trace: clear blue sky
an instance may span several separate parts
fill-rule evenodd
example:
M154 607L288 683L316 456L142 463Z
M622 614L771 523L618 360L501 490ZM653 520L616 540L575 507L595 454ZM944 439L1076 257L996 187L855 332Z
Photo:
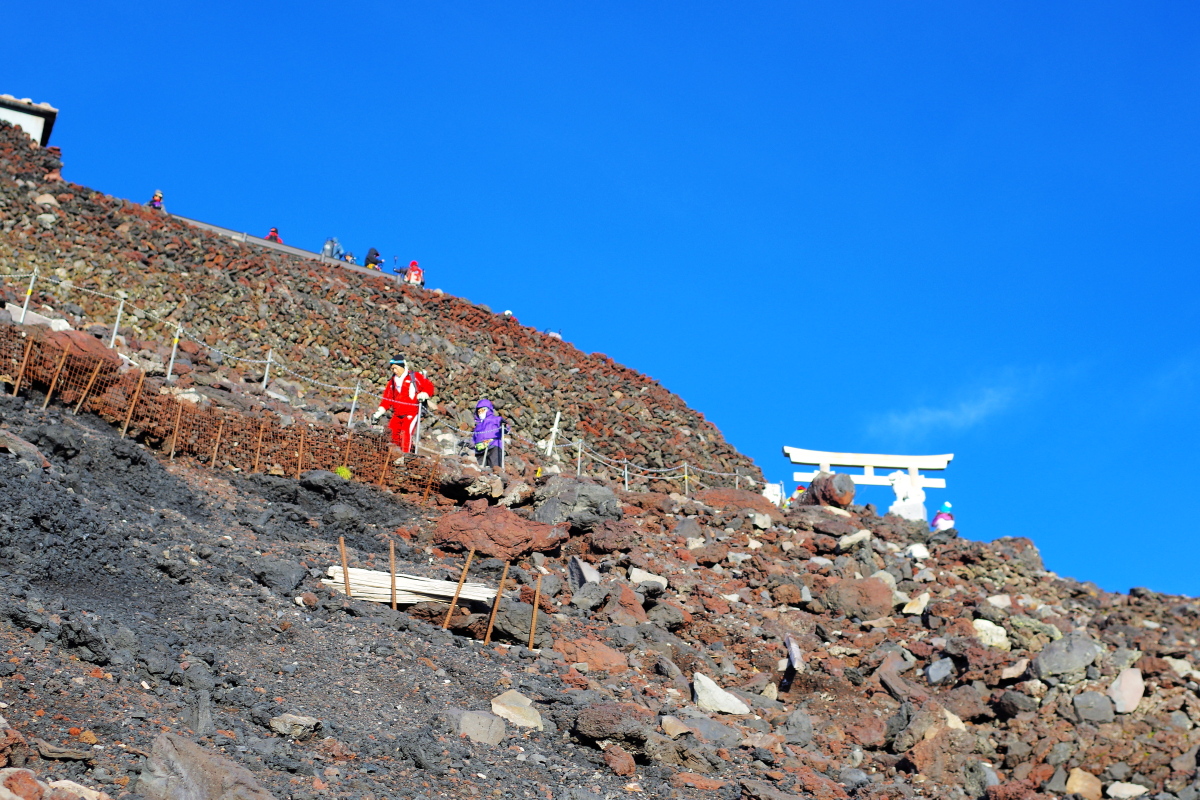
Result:
M868 452L955 453L946 491L930 491L931 504L953 500L963 534L980 539L1026 534L1039 544L1051 569L1118 591L1138 585L1200 595L1197 544L1200 348L1197 333L1200 88L1200 10L1193 3L1053 3L481 3L176 3L16 5L4 11L10 28L31 32L22 58L7 58L0 90L62 108L53 142L64 147L66 178L139 201L162 188L171 211L262 235L275 224L289 243L314 249L334 234L361 257L370 246L426 266L431 285L482 303L652 375L704 413L775 479L791 478L780 446ZM886 506L889 489L862 492Z

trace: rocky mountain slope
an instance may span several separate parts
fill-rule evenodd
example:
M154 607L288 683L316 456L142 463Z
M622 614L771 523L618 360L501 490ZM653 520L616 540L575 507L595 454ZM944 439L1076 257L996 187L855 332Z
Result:
M798 798L1137 796L1194 800L1200 729L1198 602L1141 590L1116 595L1045 572L1033 544L1021 538L979 544L852 505L799 507L785 515L752 492L714 489L695 496L630 492L559 474L514 498L504 477L463 468L441 498L399 497L319 471L293 478L216 472L185 460L167 463L97 419L42 405L36 395L0 398L0 473L0 571L8 591L0 617L2 710L9 727L0 757L50 778L69 778L111 793L163 797L154 781L203 759L248 770L254 784L279 797L505 797L586 800L624 796ZM490 646L481 645L491 610L486 602L466 602L444 631L445 601L402 607L344 598L337 579L338 539L346 541L350 567L387 570L389 544L395 545L399 572L455 580L467 546L477 548L470 580L495 588L506 557L514 559ZM527 648L535 601L540 605L533 650Z
M482 395L494 400L519 437L535 443L549 435L557 411L562 413L559 442L581 439L606 457L660 469L686 462L711 472L743 475L762 483L759 468L725 442L717 428L652 379L620 365L601 354L590 354L463 299L398 285L393 279L336 268L230 240L189 226L157 211L63 181L57 148L40 149L20 130L0 121L0 268L6 274L24 274L36 267L60 284L43 280L36 288L34 308L81 325L101 320L112 326L117 302L82 290L128 296L122 326L128 350L143 366L164 370L175 325L183 325L188 335L235 357L262 361L271 350L277 362L268 395L321 417L349 411L350 393L319 384L380 391L388 357L404 351L436 382L446 427L469 426L471 408ZM231 398L256 392L264 366L235 360L187 341L174 373L221 390ZM22 301L24 284L7 286L9 301Z
M307 798L473 797L603 800L631 796L776 800L923 797L1013 799L1060 797L1196 800L1200 721L1200 601L1137 589L1118 595L1046 571L1031 541L1009 537L985 545L884 515L843 497L782 512L751 491L716 488L693 494L623 491L620 484L570 474L491 473L448 459L433 495L396 495L319 470L293 477L215 470L184 457L169 461L99 419L43 402L38 385L0 396L0 643L0 768L28 767L42 780L66 779L121 797L176 798L183 786L204 797ZM470 580L494 590L507 574L489 645L490 603L433 599L397 609L342 593L339 541L350 567L387 571L393 547L399 573L456 581L472 547ZM0 176L8 243L20 257L70 245L71 215L38 221L27 194L44 187L22 171L16 191ZM34 782L28 772L0 770L0 785L25 800L84 796ZM91 196L125 221L146 213ZM82 247L100 236L78 223Z

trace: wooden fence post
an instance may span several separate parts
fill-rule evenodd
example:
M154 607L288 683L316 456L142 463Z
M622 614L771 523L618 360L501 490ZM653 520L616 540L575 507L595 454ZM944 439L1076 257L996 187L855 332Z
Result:
M120 438L124 438L126 435L135 410L138 402L140 398L145 378L145 372L140 372L132 403L130 405Z
M254 460L252 469L252 473L256 473L259 467L262 443L266 422L266 417L264 416L260 423Z
M78 415L98 376L98 374L103 363L103 359L97 359L96 365L74 410L74 415Z
M442 626L443 629L447 629L458 602L462 588L466 580L471 563L475 553L475 548L470 548L463 570L451 603Z
M28 338L20 368L14 386L12 396L17 396L21 385L30 356L33 343L33 338Z
M223 417L220 421L216 435L216 440L210 465L211 469L216 469L217 465L217 459L222 436L225 420Z
M72 342L68 342L57 367L46 395L41 409L45 410L48 406L58 382L73 344Z
M530 630L528 642L528 649L534 649L535 636L541 593L541 588L543 575L540 572L537 577Z
M177 409L175 417L174 428L170 453L169 460L173 461L177 446L182 412L183 408L183 401L177 398Z
M296 479L299 480L301 474L305 443L305 434L306 428L301 424L299 446L297 456L296 475Z
M348 562L344 536L339 536L339 545L340 555L343 571L344 585L345 593L348 599L352 597L351 590L350 580L348 572Z
M484 641L484 645L489 644L495 621L501 601L502 594L506 580L509 571L510 563L506 561L503 570L489 619Z

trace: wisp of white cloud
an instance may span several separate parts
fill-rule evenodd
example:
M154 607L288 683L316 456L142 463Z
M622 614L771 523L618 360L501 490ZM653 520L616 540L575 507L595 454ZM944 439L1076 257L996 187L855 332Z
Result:
M984 388L973 396L946 407L921 407L905 411L892 411L875 419L868 425L871 436L911 439L917 439L935 431L961 431L972 427L1010 408L1017 401L1018 393L1014 385Z

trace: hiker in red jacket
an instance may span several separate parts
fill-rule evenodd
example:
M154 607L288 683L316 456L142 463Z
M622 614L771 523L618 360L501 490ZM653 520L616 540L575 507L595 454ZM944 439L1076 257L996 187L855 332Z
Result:
M410 285L414 285L423 288L425 284L424 271L418 266L418 262L414 260L410 264L404 276L404 282Z
M406 453L411 452L413 434L416 428L421 402L429 400L437 392L432 382L421 373L414 370L409 370L404 356L397 356L390 361L392 375L385 387L380 405L373 415L373 422L377 422L389 409L393 413L390 423L392 443Z
M276 227L272 227L269 232L265 239L275 243L284 244L283 240L282 240Z

